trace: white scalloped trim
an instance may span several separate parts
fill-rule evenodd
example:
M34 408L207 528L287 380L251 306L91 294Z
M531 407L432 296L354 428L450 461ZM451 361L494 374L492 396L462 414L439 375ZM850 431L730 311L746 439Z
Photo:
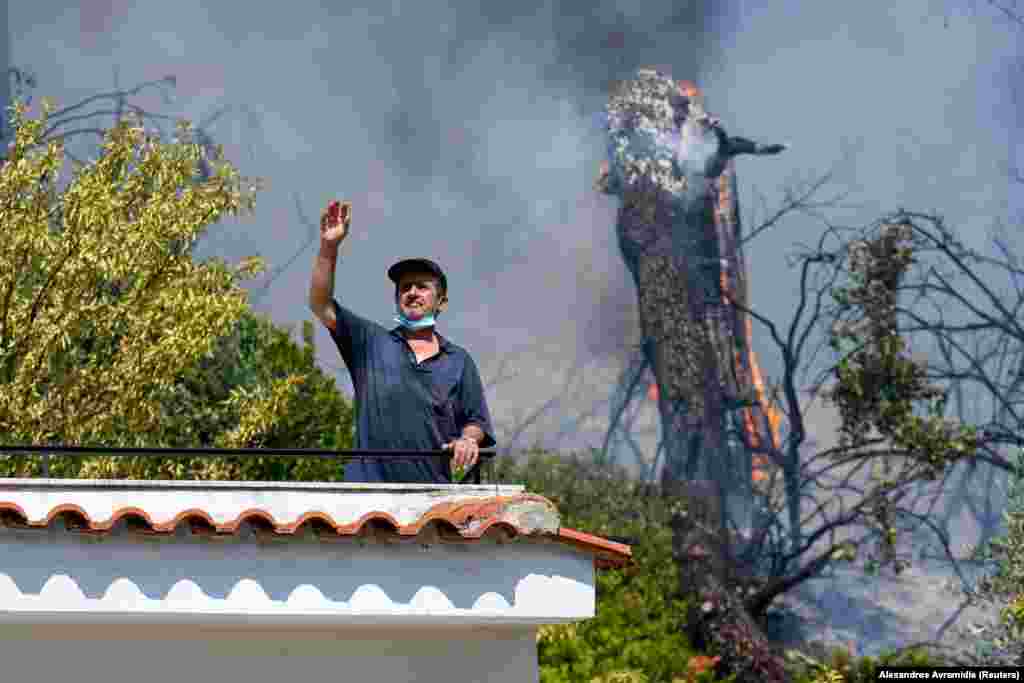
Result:
M47 579L38 594L24 594L8 574L0 573L0 620L22 613L42 613L93 612L99 614L222 614L273 616L324 615L372 617L376 615L447 617L488 617L500 620L504 616L516 621L536 619L545 623L562 620L584 618L592 612L595 595L591 587L560 576L529 575L517 585L513 606L499 593L489 591L479 595L471 609L458 609L442 591L432 586L422 586L408 603L394 602L376 583L358 586L348 601L334 601L326 598L317 587L305 583L296 587L284 601L272 600L257 581L248 578L238 581L224 599L211 598L193 580L183 579L175 583L163 599L149 599L131 579L121 577L111 583L101 598L87 598L74 579L65 574L54 574ZM552 601L558 599L560 616L541 616L551 611Z

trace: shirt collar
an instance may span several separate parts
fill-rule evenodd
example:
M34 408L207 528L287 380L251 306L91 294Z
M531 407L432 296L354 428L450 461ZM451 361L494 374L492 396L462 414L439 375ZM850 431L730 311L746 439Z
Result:
M453 351L453 344L440 334L435 327L434 334L438 337L440 351L441 350L449 353ZM403 327L397 326L390 331L391 335L399 341L403 342L407 341L401 331Z

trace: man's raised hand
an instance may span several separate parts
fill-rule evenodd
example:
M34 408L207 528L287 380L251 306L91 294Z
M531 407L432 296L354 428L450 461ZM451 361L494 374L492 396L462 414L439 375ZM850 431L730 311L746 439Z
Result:
M351 220L351 203L332 200L321 215L320 229L321 241L330 244L339 244L347 236Z

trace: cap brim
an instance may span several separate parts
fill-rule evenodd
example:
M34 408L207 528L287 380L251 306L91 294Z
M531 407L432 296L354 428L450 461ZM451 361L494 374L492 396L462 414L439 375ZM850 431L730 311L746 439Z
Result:
M430 273L438 277L441 281L445 289L447 288L447 279L441 268L431 261L424 259L413 258L411 259L405 259L394 264L388 269L387 274L392 281L397 284L400 278L404 273L412 271L418 271Z

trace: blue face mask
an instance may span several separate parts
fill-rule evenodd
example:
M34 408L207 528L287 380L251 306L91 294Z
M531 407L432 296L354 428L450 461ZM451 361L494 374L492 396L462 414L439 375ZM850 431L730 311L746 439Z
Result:
M417 330L429 327L436 326L436 320L434 312L418 320L413 320L406 317L402 312L400 306L396 300L396 315L394 319L402 328L410 330ZM442 298L438 305L443 304L446 300Z
M400 312L393 318L402 328L413 330L421 329L434 326L436 323L435 316L432 314L424 317L418 320L411 320L407 318Z

